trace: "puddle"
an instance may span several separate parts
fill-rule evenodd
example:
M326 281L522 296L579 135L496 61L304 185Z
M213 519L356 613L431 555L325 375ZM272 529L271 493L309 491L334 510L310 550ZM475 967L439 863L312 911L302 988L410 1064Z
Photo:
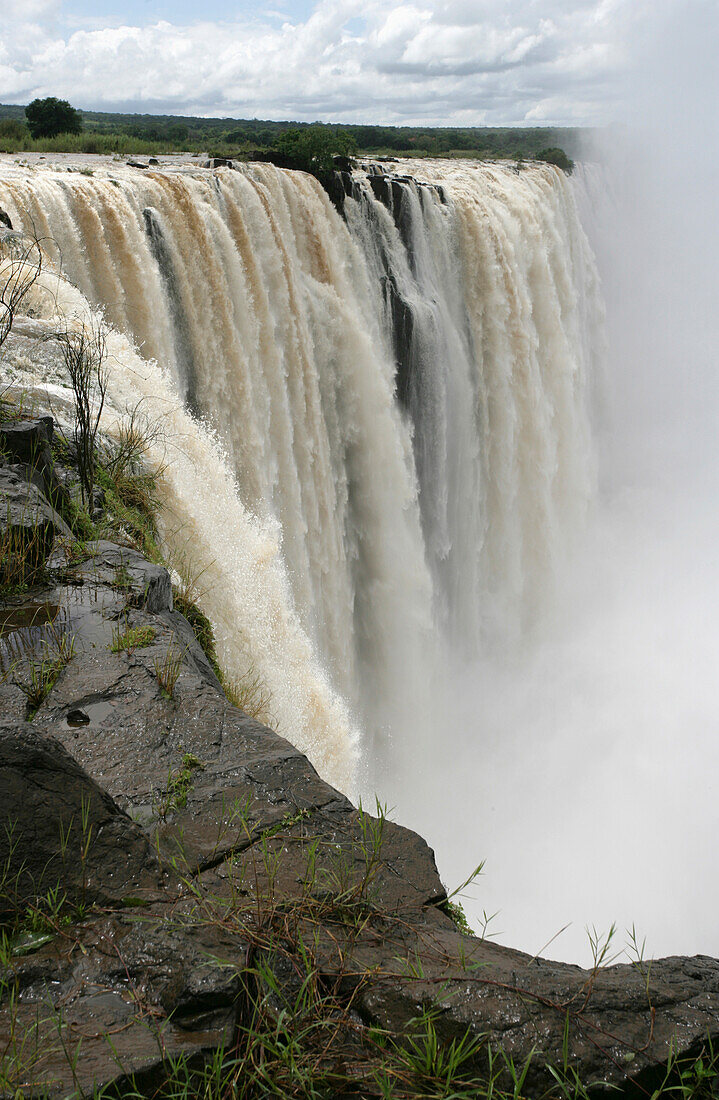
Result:
M20 629L25 629L43 625L48 622L53 623L59 611L59 604L54 602L43 602L36 604L28 604L18 607L3 608L0 612L0 639L6 635Z
M113 601L101 598L96 589L72 585L52 590L52 599L31 600L0 610L0 680L9 677L15 665L36 658L50 657L71 643L74 651L109 645L112 635L112 622L105 617L112 609Z
M63 651L71 642L72 630L57 599L50 601L28 602L18 606L3 608L0 612L0 680L6 679L13 673L15 666L36 657L43 659Z
M113 713L117 704L107 700L99 700L92 702L86 702L69 710L61 724L61 728L68 729L81 728L88 725L101 723Z

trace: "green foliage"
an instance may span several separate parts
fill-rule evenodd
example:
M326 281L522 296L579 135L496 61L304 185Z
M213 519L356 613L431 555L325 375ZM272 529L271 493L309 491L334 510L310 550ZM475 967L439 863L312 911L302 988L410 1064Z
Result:
M26 126L18 120L9 118L0 121L0 147L5 141L16 142L22 142L29 136L29 132Z
M360 153L376 155L500 158L515 160L532 158L546 149L572 149L576 147L576 129L541 127L427 127L305 123L255 119L209 118L91 112L85 111L82 118L86 132L33 140L29 135L0 138L0 149L116 154L156 154L181 150L246 159L269 151L296 158L296 166L314 172L319 161L321 172L327 169L327 147L330 142L331 155ZM23 122L23 108L0 105L0 118ZM307 141L308 149L300 136L309 130L315 132Z
M79 134L82 130L82 118L79 112L66 101L51 97L43 99L35 99L27 107L25 111L28 130L33 138L51 138L61 134Z
M329 126L313 125L302 129L294 128L282 131L275 141L274 147L279 155L287 162L287 166L297 168L318 175L330 172L333 168L333 157L337 155L348 156L357 150L356 140L345 130L337 130Z
M74 655L74 637L53 628L48 636L43 640L41 654L37 656L33 654L27 662L20 660L14 662L8 667L0 663L0 676L2 680L10 680L22 693L26 699L26 720L31 720L47 697L57 681L61 673Z
M174 698L174 690L181 671L184 655L184 650L176 650L171 643L167 648L163 658L155 658L154 665L155 676L163 694L169 699Z
M437 906L452 919L459 931L466 935L474 935L473 930L469 924L463 908L460 902L453 902L448 900Z
M204 769L205 765L196 755L187 752L182 755L180 768L174 773L171 768L168 772L168 780L166 789L160 795L153 805L153 810L160 819L164 821L175 810L184 809L187 803L188 794L192 787L194 779L194 773L198 770Z
M25 591L32 585L40 582L44 576L45 533L41 525L25 529L12 524L8 515L8 523L0 531L0 599L6 600Z
M218 679L222 682L222 672L217 660L213 629L209 620L187 593L173 589L173 602L175 610L179 611L187 620L193 631L195 638L202 649Z
M562 148L555 147L545 148L535 154L535 159L552 164L560 168L567 174L571 174L574 167L574 163L567 155Z
M249 716L269 726L273 725L271 710L271 693L261 676L250 665L242 677L232 677L225 673L219 663L216 652L214 634L211 623L201 610L196 601L191 598L189 592L191 585L185 585L183 590L175 588L173 592L173 600L175 609L185 616L222 687L229 702L240 709Z
M271 711L271 692L260 675L251 665L242 677L231 677L223 673L219 678L228 701L249 716L271 727L275 726Z
M118 627L113 633L113 638L110 648L112 652L117 653L125 652L129 655L137 649L151 646L157 634L153 627L147 625L134 627L127 626L123 631Z

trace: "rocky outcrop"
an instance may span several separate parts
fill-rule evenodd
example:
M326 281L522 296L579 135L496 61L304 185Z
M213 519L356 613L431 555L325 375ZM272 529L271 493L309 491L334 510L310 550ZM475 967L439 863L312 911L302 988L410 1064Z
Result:
M708 1038L719 1043L719 961L701 957L601 968L594 972L526 955L462 934L444 909L445 895L430 848L418 835L362 812L320 778L307 760L288 742L229 703L189 624L174 608L168 574L130 547L102 540L77 546L62 532L47 559L44 583L3 599L0 645L0 864L5 870L1 910L15 915L14 951L0 1002L0 1049L8 1051L26 1035L35 1057L5 1066L6 1080L26 1097L78 1094L113 1082L120 1096L127 1083L151 1095L173 1058L200 1060L237 1040L263 961L277 976L262 996L263 1009L280 1018L309 951L319 987L331 990L346 1045L361 1043L374 1027L400 1038L429 1009L440 1042L471 1036L479 1040L471 1060L479 1074L486 1068L488 1045L528 1068L523 1096L541 1095L551 1080L548 1064L625 1092L651 1086L671 1052L696 1053ZM53 680L26 719L32 668L53 658ZM0 482L4 510L12 507L19 476L10 462ZM35 485L23 489L37 504L35 523L42 529L52 508ZM382 1096L369 1074L355 1095ZM54 659L59 635L67 640L61 661Z

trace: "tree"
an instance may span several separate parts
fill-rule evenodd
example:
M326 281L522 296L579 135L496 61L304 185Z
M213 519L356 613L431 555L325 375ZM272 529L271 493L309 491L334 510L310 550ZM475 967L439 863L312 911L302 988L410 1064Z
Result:
M25 112L28 128L33 138L52 137L62 133L79 134L82 130L82 119L80 113L66 101L51 97L43 99L35 99L26 107Z
M574 163L568 156L563 149L555 146L550 148L546 148L536 153L536 159L552 164L560 168L567 174L571 174L574 167Z
M333 167L333 157L337 155L347 156L356 151L356 142L350 134L343 130L337 130L321 125L312 125L302 128L293 128L283 131L275 141L275 149L287 161L288 165L317 175L331 171Z

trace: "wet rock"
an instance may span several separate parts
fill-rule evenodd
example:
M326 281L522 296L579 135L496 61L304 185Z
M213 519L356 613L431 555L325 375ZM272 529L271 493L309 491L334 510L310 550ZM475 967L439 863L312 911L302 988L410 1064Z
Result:
M8 229L12 230L13 228L11 220L9 216L4 209L0 207L0 223Z
M358 991L358 1006L363 1015L379 1025L403 1029L425 1009L436 1003L437 986L443 986L442 1010L437 1019L438 1035L449 1042L468 1033L486 1038L522 1066L531 1058L524 1096L541 1095L552 1080L546 1065L563 1066L566 1034L570 1073L577 1072L582 1081L621 1088L636 1096L657 1086L674 1042L676 1052L698 1051L707 1040L715 1044L719 1035L719 961L707 958L658 960L644 966L616 965L593 973L576 966L534 958L508 948L466 937L462 965L458 965L456 934L443 914L427 912L419 921L384 931L381 940L369 930L356 945L352 962L359 969L376 967L381 957L385 976ZM408 970L416 957L422 960L421 977L408 978ZM482 1050L477 1061L480 1068L487 1053Z
M153 614L172 610L172 588L169 573L164 567L149 562L137 551L129 547L123 547L105 540L87 543L88 560L79 568L79 573L88 583L122 587L131 595L134 603Z
M10 584L26 579L28 575L40 569L51 552L56 533L67 533L67 528L60 516L54 511L36 485L24 479L24 467L0 467L0 545L2 549L0 575Z
M145 835L54 738L44 736L29 723L3 722L0 726L0 866L6 869L5 887L0 906L15 913L59 886L72 903L119 904L125 895L158 890L162 874Z
M231 159L222 157L213 157L206 160L203 166L208 169L215 169L221 167L233 168L234 166Z
M146 169L150 166L148 163L144 163L133 160L127 160L127 166L139 169Z
M112 1082L112 1096L154 1095L162 1081L168 1059L200 1059L232 1041L237 1015L231 969L208 961L208 957L236 959L239 970L245 963L247 953L210 930L191 936L164 922L152 908L91 919L25 958L18 959L4 977L19 992L14 1005L0 1004L0 1046L7 1052L18 1035L32 1036L33 1084L28 1087L28 1060L9 1058L4 1067L4 1084L14 1086L10 1094L48 1098L90 1096ZM214 1007L208 1009L206 993L212 988Z
M0 451L4 452L10 462L23 464L42 471L52 463L51 445L53 438L54 419L48 415L35 419L0 423Z

